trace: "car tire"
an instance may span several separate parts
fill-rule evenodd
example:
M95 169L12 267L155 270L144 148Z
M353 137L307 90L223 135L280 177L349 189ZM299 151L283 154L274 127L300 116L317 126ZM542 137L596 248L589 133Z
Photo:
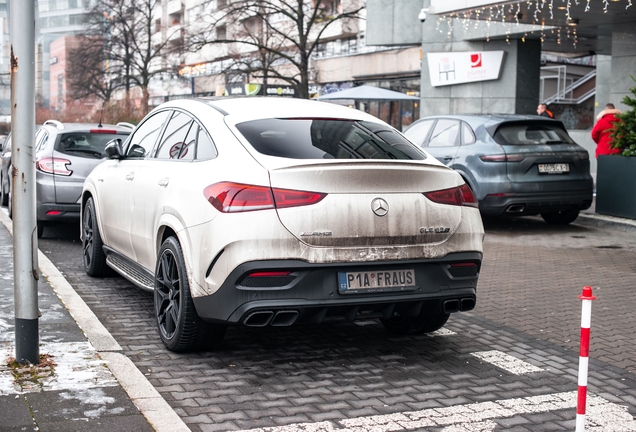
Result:
M44 231L45 227L43 222L38 222L37 225L37 237L42 239Z
M4 187L3 179L0 175L0 205L5 207L8 206L8 194L5 192Z
M187 274L182 251L179 243L175 237L168 237L163 243L158 255L155 273L155 283L154 294L155 316L160 337L167 349L176 352L199 350L210 347L222 340L225 334L226 327L222 325L206 323L198 316L191 296Z
M396 317L388 319L381 318L380 320L386 329L391 332L402 335L414 335L433 332L438 330L445 325L449 318L450 314L441 311L435 312L427 311L423 311L418 317Z
M555 212L551 212L541 213L541 217L543 218L546 223L553 225L567 225L576 220L579 214L579 210L569 209Z
M9 185L9 190L7 195L8 197L7 209L9 218L12 219L12 204L11 189L11 185Z
M103 249L103 244L99 230L93 198L91 197L85 202L82 221L82 235L83 259L85 272L90 276L96 277L103 276L109 273L109 269L106 263L106 256Z

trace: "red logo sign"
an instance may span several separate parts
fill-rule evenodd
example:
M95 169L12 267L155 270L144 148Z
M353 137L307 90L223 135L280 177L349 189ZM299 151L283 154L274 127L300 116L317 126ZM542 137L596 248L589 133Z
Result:
M471 54L471 67L473 68L482 67L482 57L481 53L476 53L478 54Z

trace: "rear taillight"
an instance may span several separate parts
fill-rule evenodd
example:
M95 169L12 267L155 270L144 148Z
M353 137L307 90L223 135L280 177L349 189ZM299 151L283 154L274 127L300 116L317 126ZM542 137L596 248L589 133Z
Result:
M462 186L425 193L423 194L432 201L441 204L464 206L478 207L478 203L471 189L467 184L460 185Z
M66 159L56 158L51 158L48 157L36 159L36 169L43 172L51 174L58 175L69 176L74 172L67 167L71 165L71 161Z
M519 162L525 159L525 156L522 154L499 154L495 155L483 155L478 157L485 162Z
M324 198L326 194L304 191L300 191L274 188L228 182L221 182L209 186L204 189L204 197L218 210L225 213L250 211L279 208L295 207L309 205L317 203Z

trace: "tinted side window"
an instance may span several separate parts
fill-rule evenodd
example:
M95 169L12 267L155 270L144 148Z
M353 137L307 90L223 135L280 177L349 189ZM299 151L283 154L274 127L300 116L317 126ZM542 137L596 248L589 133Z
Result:
M472 144L476 142L476 139L471 127L466 123L462 122L462 136L463 144Z
M135 131L131 137L126 154L130 158L143 158L152 150L163 125L170 112L171 111L161 111L147 118Z
M207 160L215 158L217 155L217 151L215 146L212 140L205 130L201 127L198 128L197 149L196 160Z
M406 136L417 145L422 146L428 137L431 128L435 120L427 120L425 121L417 122L412 125L405 133Z
M172 116L166 127L156 153L155 157L161 159L179 159L186 156L191 151L187 148L187 135L194 122L188 115L178 111L175 111Z
M44 129L39 129L36 133L36 144L35 151L37 152L42 150L45 146L48 140L49 135L47 131Z
M267 155L296 159L407 159L420 160L425 159L425 155L406 139L391 128L382 124L362 121L327 119L264 119L237 124L236 126L257 152Z
M444 119L439 119L436 124L428 144L429 147L454 146L460 144L460 123L458 120Z

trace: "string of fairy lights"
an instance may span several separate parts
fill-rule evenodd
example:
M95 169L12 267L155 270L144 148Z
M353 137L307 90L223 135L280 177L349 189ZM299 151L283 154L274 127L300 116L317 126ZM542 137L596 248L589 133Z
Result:
M485 27L486 41L490 41L490 29L492 23L502 23L506 26L506 42L510 42L511 33L518 33L514 28L520 26L520 19L525 15L532 15L534 23L528 25L524 31L523 42L530 35L538 33L542 44L551 34L559 44L571 42L575 48L578 41L577 28L578 20L572 19L571 10L574 6L580 6L583 0L536 0L526 0L524 1L512 2L438 15L437 30L441 33L447 32L448 37L452 35L455 26L458 21L465 31ZM545 24L548 17L551 22L555 20L555 13L562 13L565 25L555 24ZM618 2L623 0L603 0L603 12L607 13L611 2ZM585 12L589 12L591 8L590 0L585 0ZM629 9L632 5L632 0L627 0L625 9Z

